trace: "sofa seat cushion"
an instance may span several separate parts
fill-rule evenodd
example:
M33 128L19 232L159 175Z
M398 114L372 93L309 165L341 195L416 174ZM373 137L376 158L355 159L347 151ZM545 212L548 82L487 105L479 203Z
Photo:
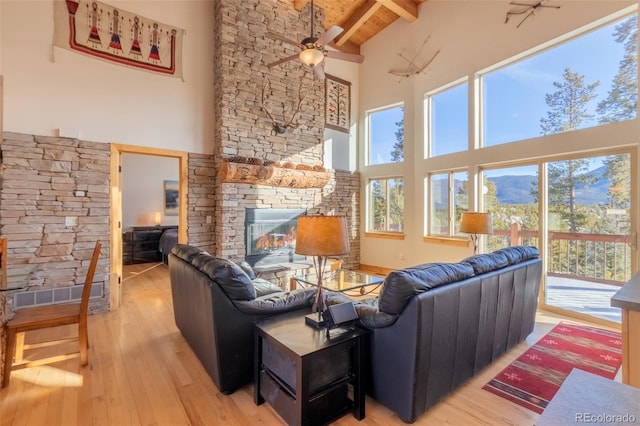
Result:
M514 246L497 250L493 253L503 254L507 259L509 265L513 265L522 262L526 260L537 258L539 257L539 251L537 247L531 246Z
M393 271L386 276L380 292L378 306L380 311L392 315L399 315L403 310L410 298L417 294L439 286L458 281L471 277L475 274L473 268L469 263L429 263L425 264Z
M254 286L256 293L256 298L275 293L283 292L282 288L268 281L261 278L255 278L251 280L251 281Z
M480 254L466 258L462 262L470 264L473 268L476 275L482 274L488 272L506 267L509 264L507 258L504 254L493 252L494 253Z
M248 314L256 314L265 315L282 313L306 307L311 307L316 291L312 288L301 289L284 292L283 291L266 295L250 300L234 300L233 303L241 312Z
M220 286L231 300L252 300L256 298L256 290L248 275L235 263L227 259L210 256L209 254L201 253L193 258L192 265Z

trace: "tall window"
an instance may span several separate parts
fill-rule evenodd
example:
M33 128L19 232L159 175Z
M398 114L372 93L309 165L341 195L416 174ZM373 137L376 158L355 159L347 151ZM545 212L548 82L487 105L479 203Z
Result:
M430 157L468 150L468 84L465 82L427 96L425 100L425 110L427 126L427 136L426 141L428 145L424 152Z
M368 165L372 165L404 161L404 105L400 105L374 111L368 113Z
M404 196L403 179L399 178L386 178L384 179L370 179L368 187L368 198L369 202L368 211L368 224L367 229L371 232L404 232Z
M612 122L634 119L637 113L637 57L638 53L637 36L637 13L518 62L488 73L482 77L483 111L482 133L484 146L491 146L539 136L592 127Z
M468 185L469 181L467 172L449 172L451 173L432 174L427 178L429 191L429 235L438 236L453 236L457 234L460 224L461 213L468 210Z

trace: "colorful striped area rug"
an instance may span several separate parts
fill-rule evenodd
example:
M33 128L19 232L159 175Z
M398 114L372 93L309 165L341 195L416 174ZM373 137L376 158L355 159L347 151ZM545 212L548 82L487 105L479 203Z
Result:
M572 369L576 368L611 379L615 377L621 365L622 342L620 333L589 326L561 322L547 334L482 388L538 413L542 413Z

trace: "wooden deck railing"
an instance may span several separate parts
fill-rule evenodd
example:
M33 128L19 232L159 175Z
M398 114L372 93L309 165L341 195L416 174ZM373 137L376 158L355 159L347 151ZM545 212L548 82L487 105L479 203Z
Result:
M548 262L548 275L570 278L599 283L621 286L631 278L629 235L575 233L563 232L550 232L548 238L547 256ZM538 231L521 230L519 224L514 224L511 229L505 230L494 229L493 234L489 239L490 248L494 248L517 245L528 245L539 246L539 236Z

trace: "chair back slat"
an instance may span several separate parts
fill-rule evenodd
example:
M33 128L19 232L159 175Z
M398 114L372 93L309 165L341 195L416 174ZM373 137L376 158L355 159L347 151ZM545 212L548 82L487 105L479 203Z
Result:
M98 239L95 246L85 280L83 288L82 297L80 307L80 318L86 318L88 311L88 307L92 285L96 269L100 254L101 248L101 243Z
M0 238L0 268L4 270L6 270L7 264L7 258L8 242L7 238Z

